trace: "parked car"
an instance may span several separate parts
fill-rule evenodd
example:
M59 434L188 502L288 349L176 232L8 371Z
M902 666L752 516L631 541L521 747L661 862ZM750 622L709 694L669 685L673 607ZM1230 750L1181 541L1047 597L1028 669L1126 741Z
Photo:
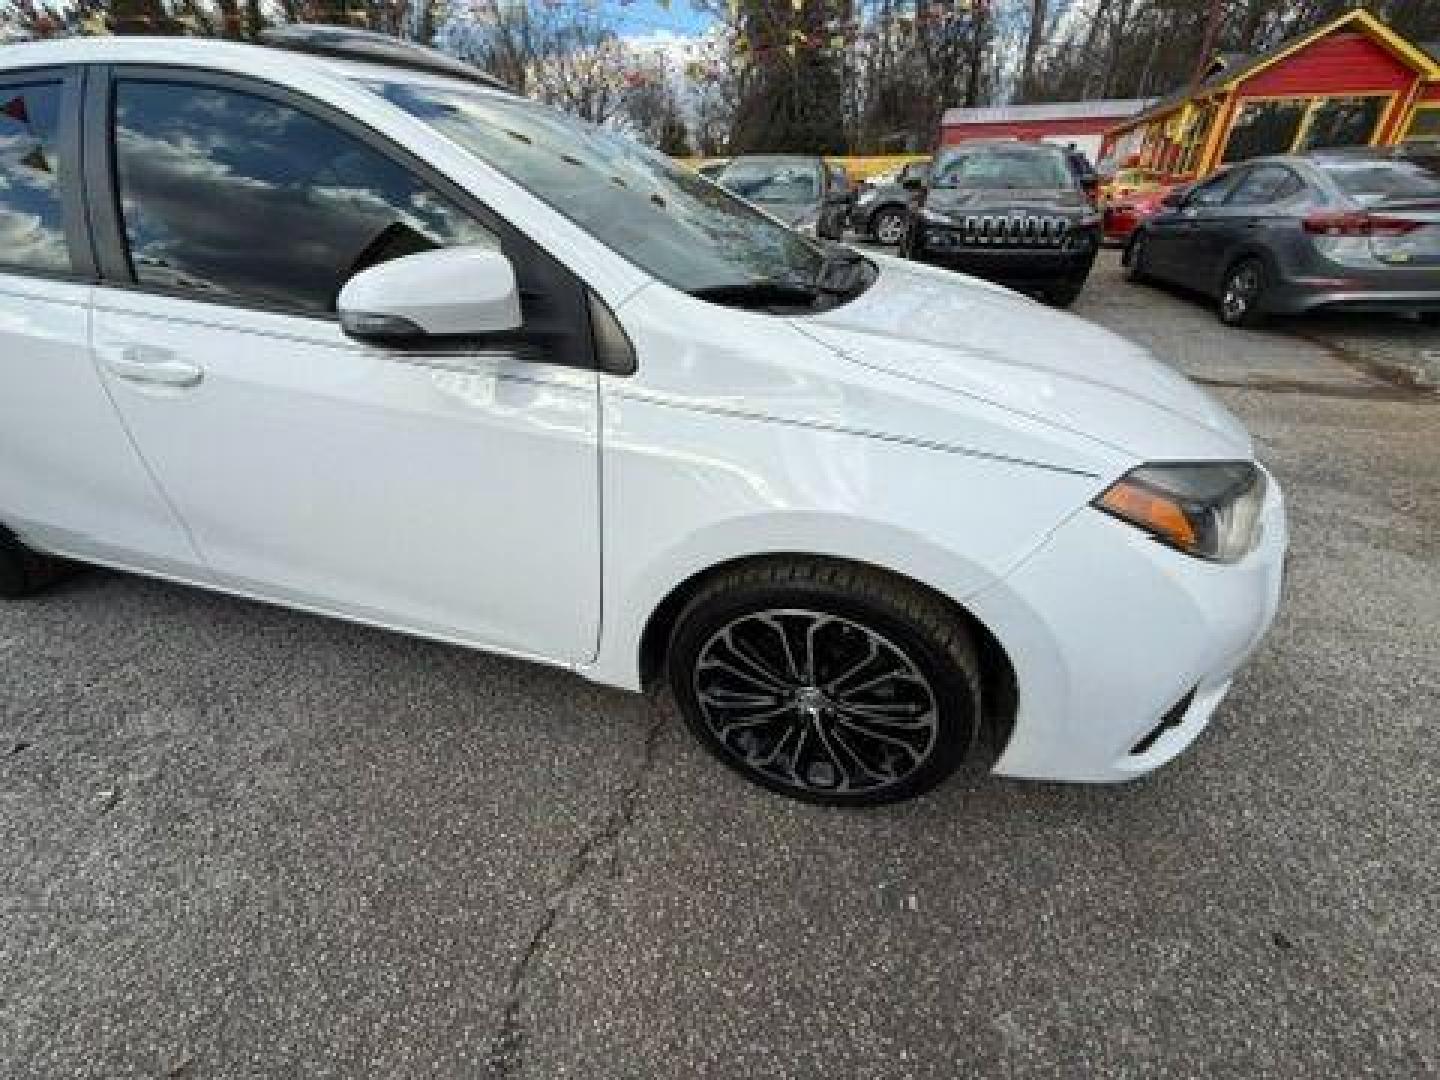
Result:
M1227 324L1253 326L1274 313L1297 314L1323 308L1362 311L1416 312L1433 321L1440 312L1440 176L1418 164L1387 153L1319 152L1306 156L1276 156L1249 161L1195 186L1181 202L1141 224L1126 249L1125 260L1132 278L1172 282L1215 298L1220 319Z
M889 177L862 190L851 212L850 225L855 232L885 246L899 246L906 231L911 203L923 188L929 167L929 161L919 161L905 164L893 177Z
M1141 224L1169 206L1177 205L1184 197L1191 185L1184 184L1118 197L1104 204L1102 229L1104 242L1123 246L1128 243L1130 237Z
M842 239L853 195L841 169L838 176L819 156L789 155L743 155L732 159L715 179L717 183L808 235L837 241Z
M1101 201L1107 204L1112 201L1134 195L1147 195L1163 191L1172 186L1164 175L1153 170L1138 168L1120 169L1112 175L1101 179L1099 189Z
M1199 735L1277 610L1286 537L1282 500L1241 425L1206 393L1119 337L981 282L808 239L685 168L616 134L476 81L473 70L414 46L301 27L275 33L291 50L203 39L75 38L0 48L0 565L0 593L34 592L67 560L91 562L553 664L628 690L667 684L700 743L748 779L789 796L833 804L881 803L919 794L991 744L999 774L1078 781L1125 781L1170 761Z
M1102 219L1085 193L1065 151L1050 145L1006 140L966 142L938 153L907 230L902 252L911 259L961 271L1027 291L1036 291L1053 306L1070 306L1082 290L1100 247Z

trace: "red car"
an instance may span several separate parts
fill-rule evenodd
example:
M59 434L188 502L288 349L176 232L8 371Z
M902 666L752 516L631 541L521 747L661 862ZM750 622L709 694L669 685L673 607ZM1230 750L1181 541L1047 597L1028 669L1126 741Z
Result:
M1183 185L1161 189L1131 193L1117 197L1106 203L1103 215L1103 235L1106 242L1124 245L1140 224L1160 211L1171 194L1190 185Z

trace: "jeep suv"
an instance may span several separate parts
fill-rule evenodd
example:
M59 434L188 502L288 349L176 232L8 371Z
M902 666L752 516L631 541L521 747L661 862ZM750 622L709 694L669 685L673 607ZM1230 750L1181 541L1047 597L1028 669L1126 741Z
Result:
M1054 306L1068 307L1081 293L1100 246L1101 219L1074 173L1063 150L1052 146L1012 141L977 141L943 149L937 156L902 247L903 255L1038 294Z

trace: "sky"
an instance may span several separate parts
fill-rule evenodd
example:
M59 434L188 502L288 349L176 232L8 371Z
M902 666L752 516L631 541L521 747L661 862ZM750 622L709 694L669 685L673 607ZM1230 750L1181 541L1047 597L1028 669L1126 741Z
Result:
M621 36L629 38L642 38L674 36L679 37L695 37L704 32L713 21L709 15L694 10L688 0L673 0L668 9L654 0L637 0L631 3L621 3L616 0L603 0L604 8L614 15Z

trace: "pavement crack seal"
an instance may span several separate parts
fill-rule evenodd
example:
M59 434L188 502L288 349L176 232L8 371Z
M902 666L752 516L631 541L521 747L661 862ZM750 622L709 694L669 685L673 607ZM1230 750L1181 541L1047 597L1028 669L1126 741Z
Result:
M527 1034L521 1015L528 980L536 965L548 948L551 937L574 898L580 895L596 876L596 871L608 865L613 878L618 847L635 819L641 794L656 762L658 750L667 720L667 713L658 701L651 704L656 714L645 735L640 767L622 792L615 806L601 821L598 827L584 838L568 861L560 886L547 901L545 908L509 977L501 1026L491 1045L489 1064L492 1077L509 1079L521 1075Z

